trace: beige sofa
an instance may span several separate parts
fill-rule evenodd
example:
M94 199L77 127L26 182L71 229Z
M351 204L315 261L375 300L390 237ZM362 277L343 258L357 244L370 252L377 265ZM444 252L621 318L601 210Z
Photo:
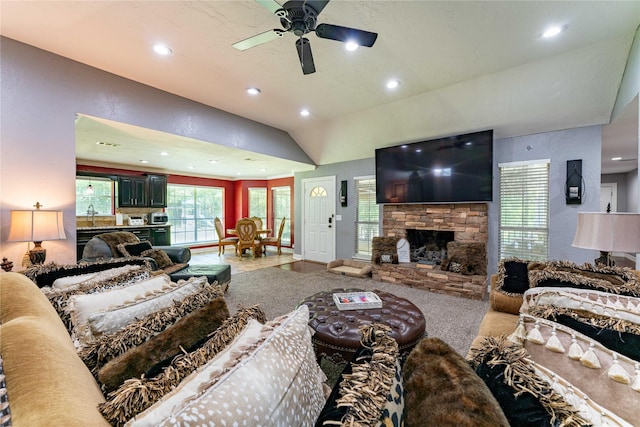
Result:
M337 274L361 278L365 278L370 276L372 271L371 263L367 261L363 261L348 259L338 259L327 263L327 271Z

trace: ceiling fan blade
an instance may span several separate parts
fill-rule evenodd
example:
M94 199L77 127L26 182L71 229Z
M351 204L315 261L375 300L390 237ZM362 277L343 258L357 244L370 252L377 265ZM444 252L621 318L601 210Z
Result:
M319 24L315 30L317 37L324 38L343 42L352 41L361 46L370 47L375 43L378 35L377 33L329 24Z
M274 14L280 9L282 9L282 7L280 4L273 0L256 0L256 2Z
M296 46L298 54L304 75L310 74L315 72L315 67L311 50L310 44L308 39L304 38L299 38L296 42Z
M307 0L303 2L306 3L304 4L311 6L317 13L318 14L324 9L329 2L329 0Z
M284 35L285 31L277 29L273 29L257 35L251 37L231 45L238 50L243 51L256 46L270 41L276 38L282 37Z

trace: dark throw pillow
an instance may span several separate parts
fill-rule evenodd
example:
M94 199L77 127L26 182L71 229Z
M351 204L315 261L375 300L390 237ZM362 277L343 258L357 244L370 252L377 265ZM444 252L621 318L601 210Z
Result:
M447 344L439 338L423 338L409 355L403 367L405 394L405 427L420 426L510 426L500 406L487 386L466 361Z
M124 256L136 256L134 257L142 256L142 253L148 250L152 249L150 242L146 241L134 243L122 243L117 245L119 252Z
M500 259L498 270L498 280L496 284L496 290L506 294L514 296L524 294L525 291L529 289L528 267L529 261L526 261L515 258Z
M156 264L157 264L159 269L164 269L172 266L173 262L165 251L160 249L150 249L142 252L141 256L145 257L149 257L155 260Z

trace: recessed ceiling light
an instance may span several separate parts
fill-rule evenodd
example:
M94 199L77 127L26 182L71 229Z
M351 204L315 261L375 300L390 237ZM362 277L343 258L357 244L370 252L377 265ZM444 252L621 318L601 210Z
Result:
M566 29L566 27L564 26L551 26L544 31L542 35L543 38L550 38L554 37L558 35Z
M188 169L192 170L196 168L193 166L188 166Z
M110 147L114 147L112 148L119 147L122 145L115 143L111 143L102 141L97 141L96 144L97 145L105 146Z
M140 160L140 163L148 163L148 160Z
M345 49L348 51L354 51L358 49L359 45L359 44L353 41L347 41L347 42L345 45Z
M209 160L210 163L214 164L218 163L218 160Z
M386 84L386 87L389 89L394 89L396 88L400 85L400 81L398 80L392 79L393 80L389 80Z
M251 87L246 89L247 93L253 96L260 94L261 92L259 88Z
M306 109L302 109L300 112L300 115L304 117L306 117L310 115L310 111Z
M240 176L241 174L241 172L237 172L237 175Z
M614 157L610 159L613 161L618 161L622 160L622 157Z
M159 153L161 154L159 155L163 156L167 156L170 154L167 152L163 152L165 151Z
M261 168L260 171L262 172L266 172L267 169L265 168Z
M172 50L167 46L163 44L159 43L155 43L154 45L153 43L153 50L158 54L163 56L167 56L172 54Z

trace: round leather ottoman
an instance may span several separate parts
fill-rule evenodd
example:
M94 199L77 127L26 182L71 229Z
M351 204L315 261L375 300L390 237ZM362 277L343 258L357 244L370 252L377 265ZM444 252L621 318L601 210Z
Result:
M333 299L333 293L340 292L358 292L362 289L335 289L331 291L319 292L302 300L300 305L304 304L309 307L310 317L309 325L316 331L312 338L318 360L326 356L336 363L349 362L360 345L360 337L359 326L363 324L380 323L391 326L391 336L397 341L402 361L425 334L425 318L420 309L406 299L381 291L374 291L382 301L382 308L347 310L339 310L335 305Z

